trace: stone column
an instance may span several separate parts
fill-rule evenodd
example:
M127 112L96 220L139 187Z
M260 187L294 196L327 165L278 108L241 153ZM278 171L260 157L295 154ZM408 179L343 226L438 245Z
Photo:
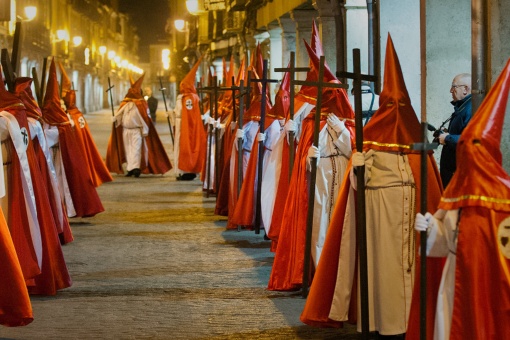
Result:
M278 21L280 26L282 30L282 63L283 67L287 67L290 60L290 52L296 52L296 23L289 17L282 17L278 19Z
M282 68L282 29L276 24L274 25L269 25L268 28L270 44L269 46L270 50L270 57L268 65L268 77L271 79L281 79L284 75L280 72L274 72L274 68ZM276 83L269 83L270 92L271 98L272 103L274 103Z
M339 46L337 46L340 40L337 35L337 30L336 17L340 15L340 8L337 2L326 0L313 0L313 6L317 9L319 16L317 21L321 39L323 43L323 49L326 61L330 68L334 75L337 70L337 51ZM338 32L338 34L342 34L342 32Z
M317 16L317 12L310 10L296 10L291 12L291 17L296 24L296 65L299 67L305 67L309 65L309 57L304 44L303 39L310 43L312 30L312 23L313 19ZM295 75L297 80L306 80L306 73L299 73Z

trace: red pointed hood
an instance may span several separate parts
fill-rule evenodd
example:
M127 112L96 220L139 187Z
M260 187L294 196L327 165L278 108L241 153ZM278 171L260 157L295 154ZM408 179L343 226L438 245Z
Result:
M26 77L17 77L15 83L15 93L18 98L22 101L25 106L27 116L39 120L42 116L42 112L38 105L38 104L33 95L31 88L32 78Z
M505 114L510 88L510 59L477 111L473 116L467 126L463 131L457 145L457 169L451 181L444 192L439 207L443 209L456 209L466 206L481 206L491 209L510 212L510 177L502 166L502 157L500 146Z
M306 81L313 82L317 82L318 80L319 67L320 55L316 54L314 51L306 41L304 41L310 60L309 63L310 70L307 74ZM318 94L316 86L302 85L299 92L296 95L296 99L307 102L313 105L316 105L317 94ZM325 60L325 65L324 80L327 81L334 80L338 80L331 71Z
M6 89L4 81L2 77L2 73L0 71L0 109L3 110L10 108L18 107L23 105L20 99L14 94L10 92Z
M76 94L74 90L72 88L72 84L62 64L60 62L58 63L60 71L62 75L61 80L62 78L61 91L61 96L68 110L76 107Z
M58 62L59 69L61 73L62 77L61 76L62 82L61 87L62 91L61 96L64 97L67 92L68 91L72 90L72 85L70 80L61 62Z
M141 93L142 84L144 79L145 73L140 76L140 78L133 83L125 96L125 99L133 99L131 100L143 99L142 92Z
M333 113L337 116L351 121L352 126L353 125L354 119L354 111L349 101L345 90L340 88L330 88L324 87L322 94L322 112L326 113ZM320 67L320 60L319 56L315 54L311 47L305 42L312 66L317 72L317 78L318 76L318 71ZM333 83L340 84L340 82L331 71L326 63L325 64L324 76L323 81ZM315 108L311 113L315 112ZM317 90L315 87L315 94ZM317 97L317 93L315 97Z
M406 88L399 61L390 35L388 34L385 63L384 80L383 89L380 95L379 102L379 108L364 128L363 133L364 145L364 149L373 149L387 151L397 151L407 153L417 153L420 151L414 151L410 149L410 144L421 142L421 127L415 112L411 104L410 98Z
M245 75L246 71L245 64L245 58L243 58L239 67L238 72L236 79L236 86L239 86L241 80L245 80Z
M315 53L319 57L324 55L323 50L322 43L320 39L319 32L316 24L315 19L313 19L312 24L312 31L311 42L310 44L312 49Z
M202 60L202 57L200 57L192 68L188 73L183 79L180 84L179 90L181 94L188 93L193 93L197 94L196 88L195 87L196 77L196 73L199 67Z
M290 76L287 71L284 75L277 93L275 97L275 104L268 113L265 122L266 128L276 119L280 120L286 118L288 114L290 105Z
M54 58L53 58L49 69L48 80L44 100L42 111L44 120L50 124L53 125L69 122L67 115L62 108L60 103L59 90L59 85L58 85L56 69Z

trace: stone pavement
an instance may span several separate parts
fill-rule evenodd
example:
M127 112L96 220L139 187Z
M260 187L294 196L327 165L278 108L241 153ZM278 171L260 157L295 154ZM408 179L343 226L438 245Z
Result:
M274 254L269 251L269 241L251 231L227 231L225 218L214 215L215 197L205 198L199 180L184 182L176 181L172 171L164 175L133 177L114 176L114 181L101 186L98 190L106 211L94 217L85 219L71 219L75 241L63 247L64 253L74 285L52 297L31 297L35 321L28 326L17 328L0 327L0 339L355 339L359 337L351 324L342 329L316 329L303 324L298 320L305 301L298 292L291 293L271 292L266 289ZM85 115L100 151L104 156L111 127L110 110ZM156 126L164 145L171 151L170 136L166 119L160 109Z

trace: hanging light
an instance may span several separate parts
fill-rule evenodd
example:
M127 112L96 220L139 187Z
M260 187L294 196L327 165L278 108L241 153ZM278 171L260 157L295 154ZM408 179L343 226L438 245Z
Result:
M33 6L26 6L24 9L26 20L29 21L33 20L36 17L37 13L37 7Z
M77 47L80 45L81 45L82 41L82 37L80 36L74 36L73 39L73 44L76 48Z
M174 21L174 25L175 27L178 31L183 32L185 28L185 24L186 24L184 20L180 19Z

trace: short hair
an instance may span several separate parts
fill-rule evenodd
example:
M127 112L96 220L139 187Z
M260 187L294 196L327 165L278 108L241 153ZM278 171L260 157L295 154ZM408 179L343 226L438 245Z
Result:
M472 80L471 79L471 74L469 73L460 73L462 74L458 74L455 78L458 78L471 89Z

